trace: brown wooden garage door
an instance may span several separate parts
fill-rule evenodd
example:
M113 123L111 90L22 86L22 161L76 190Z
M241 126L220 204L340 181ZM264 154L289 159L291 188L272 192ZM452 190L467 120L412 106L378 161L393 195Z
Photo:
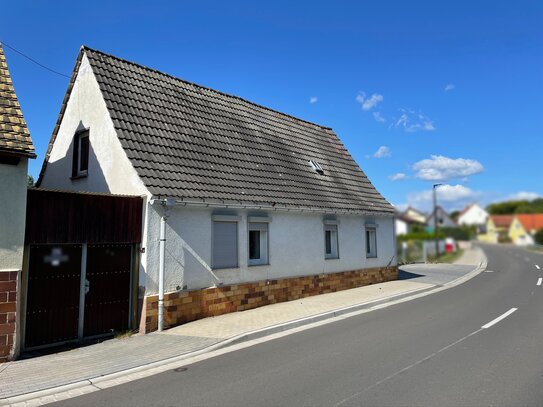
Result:
M64 342L81 340L87 337L111 334L129 329L132 245L121 244L84 245L31 245L30 250L25 330L25 348L30 348ZM85 312L79 312L82 305Z
M29 270L26 312L25 339L25 347L33 347L58 342L73 340L78 338L78 324L81 272L81 245L44 245L44 246L30 246Z
M88 291L85 297L84 332L85 337L127 330L129 326L129 315L131 252L131 245L89 245L87 252L87 265L86 276Z

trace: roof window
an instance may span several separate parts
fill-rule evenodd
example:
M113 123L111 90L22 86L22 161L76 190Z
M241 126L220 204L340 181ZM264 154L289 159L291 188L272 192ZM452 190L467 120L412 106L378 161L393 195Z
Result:
M319 163L313 160L309 160L309 162L312 167L318 174L322 175L324 174L324 170L323 169Z

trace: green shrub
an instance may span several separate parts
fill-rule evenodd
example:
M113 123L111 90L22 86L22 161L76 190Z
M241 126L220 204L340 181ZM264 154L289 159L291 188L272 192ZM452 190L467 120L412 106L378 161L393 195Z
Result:
M534 237L535 239L535 243L540 244L538 245L543 245L543 228L539 230L538 230L535 235Z

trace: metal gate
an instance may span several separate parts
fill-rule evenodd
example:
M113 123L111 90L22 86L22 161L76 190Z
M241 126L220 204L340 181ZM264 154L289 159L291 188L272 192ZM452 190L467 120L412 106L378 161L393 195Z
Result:
M26 313L25 342L25 349L81 340L85 338L107 335L126 330L130 327L132 251L132 244L83 244L81 245L31 245L30 250Z

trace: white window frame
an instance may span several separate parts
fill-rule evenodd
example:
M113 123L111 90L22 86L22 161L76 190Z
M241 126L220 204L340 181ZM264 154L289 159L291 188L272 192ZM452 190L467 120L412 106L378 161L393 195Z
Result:
M247 245L247 256L248 266L269 265L269 221L261 220L265 218L258 219L254 217L249 217L248 220ZM260 258L254 259L250 259L250 243L251 245L250 235L251 231L256 231L260 232L259 234L260 254Z
M339 259L339 239L338 226L336 222L332 222L328 221L329 222L325 222L324 229L324 256L326 260ZM330 246L331 250L328 254L327 249L327 232L330 232Z
M365 230L365 236L364 240L365 242L365 246L366 258L377 258L377 229L376 225L371 225L373 226L366 225Z
M240 216L224 215L213 215L211 225L211 265L212 269L216 270L221 269L232 269L239 268L239 222L242 218ZM235 254L236 261L234 265L223 266L217 267L215 263L215 246L216 244L215 239L216 239L214 231L215 231L215 223L235 223L236 227L235 236L236 256Z

